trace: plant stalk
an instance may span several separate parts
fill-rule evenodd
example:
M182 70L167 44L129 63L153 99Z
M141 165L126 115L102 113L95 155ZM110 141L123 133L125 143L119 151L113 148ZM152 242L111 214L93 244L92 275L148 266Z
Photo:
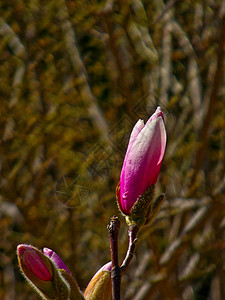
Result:
M139 230L139 227L136 225L130 225L128 231L129 240L129 244L126 256L120 268L122 275L125 272L129 265L133 257L135 248L136 246L137 237L136 237Z
M118 236L120 225L120 221L118 217L117 216L113 216L110 221L109 225L107 226L109 234L110 240L111 255L112 267L111 273L112 287L112 299L115 300L120 300L120 295L121 275L120 268L118 264Z

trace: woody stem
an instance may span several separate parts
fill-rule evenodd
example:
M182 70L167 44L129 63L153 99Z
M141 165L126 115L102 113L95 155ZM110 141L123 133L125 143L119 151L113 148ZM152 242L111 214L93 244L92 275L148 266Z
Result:
M112 287L112 299L115 300L120 300L120 291L121 275L120 268L118 264L118 236L120 225L120 221L118 217L114 216L113 216L110 221L109 225L107 226L109 234L110 240L111 255L112 267L111 273Z

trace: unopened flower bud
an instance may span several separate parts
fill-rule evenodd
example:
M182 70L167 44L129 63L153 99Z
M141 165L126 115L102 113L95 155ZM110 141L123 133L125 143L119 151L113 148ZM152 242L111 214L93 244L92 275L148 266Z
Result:
M20 264L23 271L25 271L25 275L27 273L31 273L38 278L43 281L51 281L52 279L52 273L51 266L48 260L44 261L40 251L33 247L28 245L24 245L22 244L17 247L18 256L20 260Z
M22 244L17 246L17 252L19 263L22 273L34 289L45 299L68 299L70 292L70 287L66 280L62 277L53 261L39 250L35 247L28 245Z
M143 216L146 215L145 209L148 209L148 201L152 201L154 193L154 186L157 181L166 146L166 133L163 113L160 107L158 107L154 114L150 118L144 126L144 121L139 120L134 127L132 132L130 138L122 169L120 179L120 183L117 189L117 199L119 207L122 213L127 216L130 216L135 205L139 207L134 209L140 215L143 209ZM140 199L139 203L136 202Z
M113 263L109 262L99 269L95 275L93 277L89 283L84 293L85 299L88 300L110 300L111 298L111 288L112 290L111 283L111 274L112 264Z

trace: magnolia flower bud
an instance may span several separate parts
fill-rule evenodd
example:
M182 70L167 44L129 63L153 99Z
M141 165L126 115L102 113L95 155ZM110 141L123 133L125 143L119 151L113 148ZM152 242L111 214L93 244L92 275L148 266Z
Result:
M59 272L54 262L48 257L35 247L28 245L22 244L17 246L17 252L19 263L22 273L31 285L39 294L39 295L45 299L59 299L59 295L63 299L68 299L71 291L70 287L67 281L63 278Z
M49 260L43 260L43 256L42 256L40 251L37 249L31 246L27 245L20 245L17 247L17 251L20 262L20 265L25 274L27 273L31 273L38 278L43 281L51 281L52 279L52 273L51 264L47 261Z
M120 185L117 191L117 199L119 207L123 214L128 216L131 215L132 209L137 201L152 185L156 184L164 154L166 145L166 133L163 113L160 107L158 107L154 114L150 118L144 126L143 120L139 120L134 127L132 132L130 138L122 169L120 179ZM153 190L151 197L153 196Z
M85 299L88 300L110 300L111 298L111 288L112 290L111 283L111 272L112 264L113 263L109 262L99 269L98 271L93 277L89 283L84 293Z

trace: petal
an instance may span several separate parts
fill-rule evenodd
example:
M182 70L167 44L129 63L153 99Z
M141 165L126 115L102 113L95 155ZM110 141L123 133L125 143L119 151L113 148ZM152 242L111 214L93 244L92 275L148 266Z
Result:
M121 174L122 174L124 167L125 167L127 158L132 147L137 137L141 131L144 127L144 121L140 119L139 119L137 123L135 125L131 133L129 141L128 146L124 160L124 161ZM121 199L120 187L120 183L119 183L116 190L117 197L117 201L121 210L126 214L128 212L123 211L123 206L121 202L121 200L123 201L122 197ZM121 177L122 181L123 180L122 178L124 177Z
M155 112L149 119L145 125L145 126L150 122L159 117L163 117L162 118L164 122L164 116L162 110L160 106L158 106Z
M144 121L140 119L139 119L137 123L135 125L131 133L129 141L128 146L126 153L127 154L132 146L141 130L143 129L145 125L144 126Z
M59 256L52 250L48 248L43 248L43 253L51 259L56 265L58 269L63 269L69 273L70 274L71 274L66 266Z

